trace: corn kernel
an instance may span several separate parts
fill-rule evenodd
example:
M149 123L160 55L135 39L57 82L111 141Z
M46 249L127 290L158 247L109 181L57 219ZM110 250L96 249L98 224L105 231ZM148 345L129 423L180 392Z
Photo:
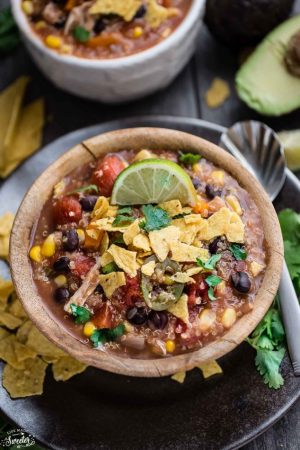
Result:
M78 229L76 230L77 232L80 243L83 243L85 240L85 234L83 230L82 229Z
M42 258L41 251L41 247L38 245L32 247L29 253L30 258L34 261L37 262L41 262Z
M133 162L134 161L142 161L142 160L154 158L155 156L152 152L146 149L143 149L139 151L134 158Z
M255 261L252 261L250 264L250 270L252 274L254 277L258 275L265 267L265 266L260 264Z
M67 284L67 278L63 275L58 275L54 280L55 284L59 287L61 287Z
M221 186L224 184L224 171L220 170L214 170L216 171L212 171L210 176L214 183Z
M216 315L215 312L210 309L205 309L200 313L199 320L199 326L200 330L204 332L209 330L213 325L216 319Z
M71 54L72 52L72 46L67 44L63 44L61 47L60 51L65 54Z
M49 35L45 38L45 42L46 44L49 48L58 49L61 47L62 43L61 37L53 35Z
M173 353L176 347L175 342L171 340L167 340L165 344L167 352L169 353Z
M46 257L51 257L55 254L56 248L56 246L54 236L53 234L50 234L45 240L41 248L41 254Z
M28 0L26 0L22 2L22 8L24 12L26 15L30 15L33 14L34 10L33 4L32 1Z
M35 29L38 30L44 29L46 26L46 22L42 20L38 21L35 25Z
M242 215L243 213L242 209L238 200L234 195L229 195L225 197L226 201L232 209L235 212L239 215Z
M86 322L83 329L83 332L85 336L90 337L96 329L96 327L93 323L89 321L90 322Z
M142 36L143 34L143 28L139 26L136 26L133 30L133 37L136 39Z
M235 322L237 318L235 309L233 308L226 308L222 316L222 323L225 328L229 329Z

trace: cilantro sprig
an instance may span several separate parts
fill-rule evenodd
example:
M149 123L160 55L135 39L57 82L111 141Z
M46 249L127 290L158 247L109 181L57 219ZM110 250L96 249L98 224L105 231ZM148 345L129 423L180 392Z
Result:
M201 155L197 154L189 153L183 153L181 152L179 157L179 161L184 165L186 165L186 166L195 164L201 159Z
M212 255L207 261L202 260L201 258L197 258L196 261L197 265L207 270L214 270L218 261L220 260L222 255L220 254L214 254L216 255Z
M236 260L245 260L247 257L247 253L244 247L238 244L231 244L229 248L231 252Z
M88 41L90 37L90 32L86 29L83 27L78 25L74 28L73 33L74 38L79 42L84 43Z
M142 209L142 213L146 216L144 221L140 223L140 227L144 229L145 231L149 232L154 230L158 230L168 226L171 222L171 218L167 212L163 209L157 206L155 206L148 204L150 205L143 205Z
M19 44L20 40L18 29L15 22L10 8L6 8L0 11L0 55L9 53Z
M132 207L124 207L118 209L117 214L112 224L112 226L117 226L130 223L134 221L135 219L135 217L131 214L133 214L133 210Z
M119 270L118 266L117 265L113 260L111 263L109 263L102 267L102 273L104 274L108 274Z
M124 324L120 324L114 328L104 328L95 330L91 336L90 339L94 347L97 347L102 345L108 342L114 341L125 333L125 328Z
M91 313L87 308L75 305L76 304L71 304L70 306L72 314L75 318L75 323L80 324L86 323L90 318L91 317Z
M211 301L217 300L216 299L216 297L214 295L214 287L215 287L222 282L222 279L219 277L215 275L208 275L210 276L206 277L205 281L209 287L208 292L208 296Z

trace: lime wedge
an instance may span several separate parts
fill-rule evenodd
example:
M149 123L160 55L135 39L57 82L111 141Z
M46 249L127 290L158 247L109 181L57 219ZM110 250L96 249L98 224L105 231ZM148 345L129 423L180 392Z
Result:
M292 170L296 170L300 169L300 130L294 130L292 131L285 131L278 133L279 139L284 148L286 160L288 167Z
M172 161L160 159L146 159L132 164L120 173L115 182L112 193L111 200L111 204L128 205L148 204L152 203L155 204L170 200L176 199L180 200L183 205L194 205L196 201L196 192L190 177L181 167Z

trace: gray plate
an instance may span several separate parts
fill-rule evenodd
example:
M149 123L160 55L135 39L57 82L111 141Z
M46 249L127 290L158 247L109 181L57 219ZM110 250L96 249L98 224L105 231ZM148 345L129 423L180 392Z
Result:
M300 395L300 379L293 376L289 359L285 358L282 369L286 384L278 391L268 389L263 383L254 366L254 352L248 345L243 344L220 361L225 374L204 381L196 368L189 373L184 384L180 385L167 378L157 379L134 379L104 372L93 368L65 383L56 383L48 373L45 383L44 395L12 401L4 389L0 387L0 403L2 412L13 422L36 437L39 442L50 448L74 450L105 449L139 450L144 449L230 449L237 448L253 439L263 432L284 414ZM47 166L68 149L82 140L105 131L136 126L156 126L186 131L217 143L224 128L201 120L160 116L115 121L90 127L69 134L55 141L25 162L0 188L0 214L8 210L16 211L25 192L34 180ZM299 181L291 172L287 171L286 183L276 202L277 211L289 206L300 211ZM0 363L0 377L3 368Z

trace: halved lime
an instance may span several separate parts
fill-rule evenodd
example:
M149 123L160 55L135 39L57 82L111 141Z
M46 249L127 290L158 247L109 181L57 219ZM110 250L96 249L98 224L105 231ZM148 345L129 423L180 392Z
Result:
M115 182L112 193L111 200L111 204L128 205L148 204L152 203L155 204L170 200L176 199L180 200L183 205L194 205L196 201L196 192L190 177L181 167L172 161L160 159L149 159L134 163L120 173Z
M284 131L277 134L284 148L286 160L288 167L292 170L296 170L300 169L300 130L294 130L290 131Z

